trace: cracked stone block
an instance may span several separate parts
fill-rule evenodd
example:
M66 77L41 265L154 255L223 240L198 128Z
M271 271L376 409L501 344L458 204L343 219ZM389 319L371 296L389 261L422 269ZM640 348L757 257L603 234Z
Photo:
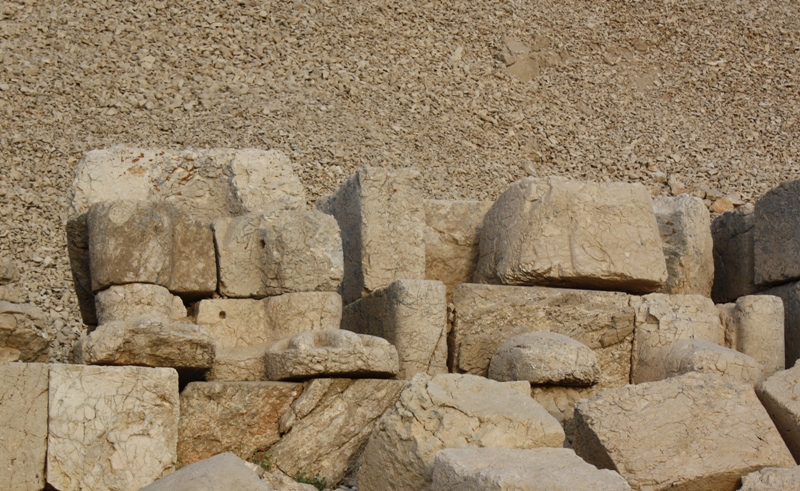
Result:
M734 303L717 306L724 331L725 346L750 356L757 360L761 365L765 378L785 368L784 313L783 301L778 297L766 295L749 295L741 297Z
M218 491L225 490L248 491L275 491L273 487L261 480L256 472L243 460L231 453L225 452L189 465L141 489L140 491Z
M270 346L268 343L259 345L230 348L217 348L213 365L205 374L205 380L209 382L216 381L268 381L264 361L264 357Z
M373 291L387 286L398 279L422 279L426 278L425 212L422 194L422 175L413 169L361 168L331 196L321 200L316 204L319 210L334 216L340 227L344 253L344 276L340 291L346 305Z
M662 245L649 191L641 184L579 182L555 177L544 179L530 177L513 183L498 199L486 215L480 241L480 255L474 278L474 282L513 285L534 285L626 291L633 293L649 293L662 287L668 277Z
M598 386L586 387L542 386L531 386L531 397L539 403L561 424L564 429L567 441L571 446L574 441L575 430L574 417L574 409L577 402L582 399L590 397L601 390Z
M9 491L41 491L45 485L45 463L47 451L48 397L48 365L35 363L9 363L0 365L0 480L3 484L3 488Z
M766 468L753 472L742 477L742 486L739 491L793 491L797 489L798 482L800 482L800 466L796 466L791 468Z
M796 460L800 460L800 363L790 369L778 372L761 383L756 389L759 398L774 422L783 439Z
M796 464L751 386L732 382L714 374L691 373L657 382L651 382L605 390L576 405L576 436L574 447L577 455L599 468L617 470L635 490L685 490L726 491L736 489L741 476L767 466L786 467Z
M682 339L674 343L664 351L663 363L664 367L663 375L660 379L672 377L692 372L707 373L715 373L741 383L755 385L763 381L763 374L760 363L750 356L705 340L695 339Z
M712 298L715 303L734 302L739 297L756 293L761 289L755 285L754 272L754 208L752 204L747 204L734 210L724 213L713 220L711 227L713 242L714 272L714 281L712 291Z
M754 277L756 285L779 285L800 279L800 251L796 246L800 236L800 226L796 218L800 210L800 179L783 183L767 192L755 203L754 212Z
M31 304L17 304L4 301L0 301L0 358L6 361L37 362L48 362L51 339L44 329L48 322L44 313L38 308Z
M375 427L364 452L364 461L358 476L358 490L363 491L392 491L429 489L433 476L434 457L438 451L447 448L482 447L517 448L562 447L565 439L564 431L555 419L539 404L530 397L530 385L526 382L498 382L472 375L444 374L433 377L425 374L417 374L401 393L398 403L386 412Z
M785 357L784 364L785 367L792 367L800 357L800 282L795 282L764 290L761 294L780 298L783 304L784 314L784 353Z
M154 317L164 319L179 320L187 317L187 311L180 297L172 295L167 288L154 284L132 283L123 285L115 285L99 292L95 296L95 301L98 323L104 324L116 321L131 321L143 317Z
M343 311L341 328L358 333L384 338L397 348L400 364L398 378L409 379L418 373L434 374L447 372L447 342L446 338L447 321L446 289L444 284L438 281L426 280L410 280L405 279L395 281L385 288L381 288L346 306Z
M116 490L135 491L173 471L176 461L179 411L178 374L173 368L163 368L51 365L49 380L49 406L47 465L47 484L60 491L99 491Z

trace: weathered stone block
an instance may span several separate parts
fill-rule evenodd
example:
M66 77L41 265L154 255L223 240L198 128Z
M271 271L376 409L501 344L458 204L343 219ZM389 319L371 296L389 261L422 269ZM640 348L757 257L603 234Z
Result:
M175 210L173 220L171 259L171 270L167 287L170 291L190 298L207 297L217 290L217 272L216 255L212 230L209 223L195 220L185 213Z
M561 424L564 429L567 441L571 445L574 440L575 429L574 418L574 407L579 400L590 397L601 390L598 386L586 387L542 386L531 386L531 396L539 403Z
M98 323L104 324L116 321L132 321L142 317L152 317L164 319L180 320L187 316L187 311L180 297L172 295L167 288L153 284L131 283L123 285L115 285L99 292L95 296L95 301Z
M36 362L49 362L49 355L50 337L44 330L47 320L45 314L38 308L31 304L18 304L0 301L0 349L3 353L2 357L7 361Z
M245 461L230 453L222 453L187 466L141 489L140 491L218 491L225 490L248 491L274 491L273 487L262 481L257 474L248 465Z
M785 367L792 367L800 357L800 282L794 282L782 286L771 288L762 292L765 295L770 295L780 298L783 304L784 312L784 337Z
M748 474L742 478L742 486L739 491L793 491L797 489L798 482L800 482L800 466L796 466L791 468L765 468Z
M733 302L739 297L756 293L760 288L755 285L754 274L754 208L752 204L747 204L732 211L724 213L713 220L711 227L713 242L714 272L714 281L712 291L712 298L715 303Z
M264 355L271 345L265 344L251 346L231 348L217 348L213 366L205 375L205 380L210 382L215 381L267 381L267 377L264 362Z
M724 330L724 345L752 357L760 363L765 377L769 377L774 373L785 368L784 315L783 301L778 297L766 295L749 295L741 297L734 303L717 306L720 313L720 317Z
M757 387L757 395L770 415L787 446L796 460L800 460L800 363L790 369L778 372L767 379Z
M692 372L707 373L715 373L739 383L754 385L760 383L763 378L763 373L759 362L750 356L705 340L695 339L682 339L665 348L663 363L663 375L658 379L663 379Z
M797 220L797 216L800 211L800 180L783 183L769 191L756 202L754 209L754 279L756 285L777 285L800 279L800 249L796 246L800 238L800 224Z

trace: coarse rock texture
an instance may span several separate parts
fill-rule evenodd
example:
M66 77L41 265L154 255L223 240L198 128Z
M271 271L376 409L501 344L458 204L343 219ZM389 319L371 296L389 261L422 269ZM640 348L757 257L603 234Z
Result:
M140 491L224 491L228 490L247 491L273 491L273 487L262 481L257 474L248 466L246 462L233 454L225 452L189 465L141 489Z
M269 348L270 344L259 344L259 345L230 348L216 348L213 366L205 374L205 381L266 381L267 377L264 362L264 356Z
M755 203L754 212L754 278L756 285L779 285L800 279L800 252L796 245L800 237L800 225L796 218L800 210L800 180L782 183L769 191Z
M658 197L653 200L654 212L656 216L668 273L666 284L660 291L675 294L700 294L710 298L714 276L713 240L711 233L711 222L709 210L701 199L685 194L674 197Z
M386 412L375 427L364 451L364 461L358 476L358 491L430 490L435 453L444 448L478 447L527 448L563 446L565 434L558 422L530 397L528 382L497 382L472 375L444 374L433 377L420 373L412 379L402 393L395 407Z
M718 305L722 327L724 331L724 342L725 346L750 356L760 362L765 378L785 368L784 315L784 308L782 300L778 297L766 295L750 295L740 297L735 303Z
M334 216L339 224L344 252L344 277L340 291L346 304L352 302L373 291L386 286L398 279L425 279L425 212L422 191L422 174L412 169L401 169L393 170L375 167L366 167L358 170L353 176L346 180L334 194L317 202L318 209Z
M313 379L306 384L304 392L291 406L280 420L281 440L270 449L271 461L277 468L291 476L302 473L309 477L318 477L325 480L330 487L344 480L353 481L361 465L364 449L376 423L387 410L395 404L406 385L405 381L364 379Z
M279 472L263 472L260 476L261 480L267 484L270 491L318 491L318 489L315 485L301 483ZM256 471L263 470L259 467ZM248 464L251 466L254 464Z
M37 307L31 304L17 304L4 301L0 301L0 361L43 362L47 362L50 357L50 346L52 339L45 329L47 320L45 314Z
M784 371L778 372L759 385L756 390L759 398L775 423L780 433L796 460L800 460L800 363L792 368Z
M765 290L761 294L779 297L783 303L784 315L784 327L785 367L793 367L798 359L800 359L800 282L795 282Z
M582 386L593 386L600 378L600 369L596 353L587 346L566 336L550 332L531 332L518 335L502 343L491 359L488 372L488 378L500 381L509 381L522 380L541 385Z
M36 363L0 363L0 464L0 480L3 484L3 488L9 491L41 491L45 485L45 463L47 452L48 398L48 382L49 376L48 365Z
M650 195L645 187L639 184L582 182L556 178L541 179L530 177L512 184L497 200L485 217L480 240L480 255L473 280L477 283L520 285L535 285L627 291L634 293L649 293L663 286L667 278L666 264Z
M735 302L741 296L757 293L761 288L756 286L754 276L754 206L749 203L734 210L719 215L712 221L711 230L713 241L714 273L714 281L711 296L715 303Z
M180 397L181 409L177 449L178 460L182 466L205 459L222 452L230 452L247 461L257 452L266 450L280 439L279 420L303 389L301 384L281 382L191 382L182 392Z
M0 257L0 301L5 301L15 303L20 303L24 302L17 284L20 278L19 271L14 261L8 258Z
M676 490L733 491L742 475L767 466L788 467L796 464L751 386L731 382L715 374L693 373L661 381L604 390L576 406L576 437L574 448L578 455L597 467L617 470L635 490Z
M187 316L187 310L180 297L172 295L167 288L153 284L132 283L123 285L115 285L99 292L94 296L98 322L100 325L116 321L132 321L142 317L153 317L165 319L180 320Z
M343 311L341 328L363 334L381 337L387 340L397 348L400 364L398 378L411 379L416 373L426 373L430 375L447 372L447 318L446 287L442 282L430 280L415 280L404 279L395 281L388 286L377 290L346 306Z
M791 468L764 468L758 471L753 472L742 477L742 486L739 491L792 491L796 490L800 479L800 466L796 466Z
M574 491L580 489L590 489L594 491L631 491L630 485L617 473L609 470L600 470L577 456L573 450L564 448L510 449L498 448L462 448L441 450L435 456L432 489L439 491Z
M663 379L685 374L690 372L713 373L729 378L735 382L755 385L763 381L763 374L760 363L750 356L705 340L697 339L681 339L663 350L663 371L659 379Z
M479 254L480 233L485 215L492 206L493 201L460 201L426 200L424 204L426 221L425 236L426 279L442 281L446 285L449 300L457 284L471 282L476 268Z
M303 380L321 376L333 376L355 378L391 378L399 372L399 362L396 348L386 340L375 336L363 335L344 330L330 330L306 332L278 342L271 346L264 356L265 371L268 380Z
M448 342L451 370L486 376L492 357L502 343L516 335L528 332L553 332L567 336L588 346L596 351L601 372L599 384L604 387L629 384L631 351L634 327L635 311L629 304L631 296L617 292L610 292L493 285L461 284L457 287L453 296L455 318Z
M574 418L574 409L577 402L582 399L590 397L601 390L598 386L586 387L542 386L533 386L531 389L531 396L547 410L562 426L565 432L567 443L571 446L574 440L575 429Z
M176 463L179 411L178 374L173 368L159 368L51 365L49 380L49 407L47 465L47 483L60 491L135 491L173 471Z

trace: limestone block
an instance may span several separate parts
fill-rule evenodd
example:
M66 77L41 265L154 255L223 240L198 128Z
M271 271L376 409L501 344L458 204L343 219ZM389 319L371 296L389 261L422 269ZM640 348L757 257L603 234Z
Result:
M299 472L325 479L330 486L355 475L361 464L363 450L377 421L386 410L394 405L406 384L405 381L364 379L315 379L307 383L305 391L293 404L281 420L282 439L270 449L273 465L292 477Z
M674 197L658 197L653 199L653 206L659 229L668 272L668 276L665 286L659 291L675 294L700 294L710 298L714 275L713 242L711 231L710 213L701 199L685 194Z
M599 384L605 387L629 384L631 349L634 326L634 310L629 304L629 297L625 293L559 289L540 287L523 287L491 285L461 284L454 291L455 318L449 341L453 370L486 376L491 358L503 342L518 334L529 332L553 332L567 336L588 346L596 352L601 372Z
M227 169L230 174L229 180L235 200L233 211L235 215L253 212L267 212L277 210L300 210L306 207L306 195L302 184L292 169L291 161L285 154L277 150L242 149L233 151L226 150L233 154L228 156Z
M95 296L95 301L98 323L104 324L116 321L132 321L142 317L154 317L164 319L180 320L187 316L187 312L180 297L172 295L167 288L153 284L131 283L123 285L115 285L99 292Z
M332 330L305 332L283 340L271 346L264 356L266 374L268 380L302 380L322 376L334 376L354 378L382 378L395 376L399 369L397 350L385 339L373 336L355 334L348 331L336 329Z
M635 293L649 293L663 286L668 277L662 246L650 196L646 188L640 184L579 182L556 178L539 179L530 177L512 184L498 199L486 215L481 235L479 260L474 278L474 282L516 285L542 285L573 288L610 289Z
M590 397L601 390L598 386L586 387L542 386L531 386L531 396L539 403L561 424L564 429L567 441L571 445L574 440L575 429L574 418L574 407L579 400Z
M501 344L491 360L487 377L500 381L524 380L534 384L546 385L585 386L594 385L599 380L600 369L595 352L585 345L566 336L550 332L532 332L515 336Z
M340 227L344 252L344 275L340 291L346 305L366 294L388 285L398 279L425 279L425 215L424 202L421 192L421 173L411 169L362 168L342 185L333 195L316 203L318 209L335 217Z
M418 373L434 374L447 372L447 321L446 288L442 282L427 280L404 280L396 280L387 287L379 289L345 307L343 313L341 328L363 334L381 337L387 340L396 347L400 362L398 378L409 379Z
M210 382L215 381L268 381L264 363L264 356L271 345L265 344L231 348L217 348L213 365L205 374L205 380Z
M270 297L264 300L267 322L270 327L271 337L264 342L274 343L279 340L302 332L335 329L339 328L341 322L343 305L341 296L334 292L299 292Z
M753 472L742 477L742 486L739 491L792 491L796 490L800 479L800 466L796 466L791 468L766 468Z
M364 452L364 461L358 477L358 491L424 490L431 485L435 453L446 448L483 447L518 448L562 447L565 437L563 429L553 417L531 398L528 382L498 382L471 375L444 374L433 377L425 374L417 374L403 391L397 404L385 413L374 429Z
M0 480L3 484L3 488L9 491L41 491L45 485L45 462L47 451L48 385L48 366L44 364L0 363Z
M135 491L173 471L176 462L179 410L178 375L174 369L160 368L51 365L49 380L49 408L47 466L47 484L60 491L104 491L108 490Z
M800 226L796 218L800 210L800 180L783 183L769 191L756 202L754 209L754 279L756 285L779 285L800 279L800 251L796 246L800 236Z
M260 477L269 487L270 491L317 491L318 488L310 484L305 484L297 481L279 472L265 472Z
M761 292L765 295L776 296L782 300L784 311L784 338L785 367L792 367L800 357L800 282L795 282L768 289Z
M255 452L266 450L280 439L279 422L280 418L302 391L302 384L279 382L191 382L181 393L181 414L178 432L178 458L182 466L190 464L223 452L230 452L243 459L250 459Z
M741 476L766 466L788 467L795 464L768 415L757 399L751 386L731 382L715 374L692 373L660 381L604 390L587 400L579 402L576 407L576 437L574 448L579 456L597 467L617 470L635 490L683 490L726 491L735 489Z
M674 342L684 339L700 339L715 343L719 341L720 319L716 308L711 300L700 295L681 295L652 294L636 298L636 327L633 343L631 378L633 383L661 380L665 377L664 361Z
M480 233L485 215L492 206L493 201L453 201L425 200L424 204L426 221L425 236L426 279L442 281L446 285L449 299L458 284L471 282L477 265L479 251Z
M677 376L691 372L710 373L715 373L741 383L752 385L760 383L763 379L763 373L759 362L750 356L705 340L695 339L682 339L674 343L664 351L664 371L661 379Z
M141 489L140 491L220 491L225 490L248 491L274 491L273 487L262 481L256 473L250 469L246 462L231 453L222 453L187 466Z
M167 286L171 292L177 293L190 298L207 297L217 290L217 272L216 255L212 230L209 223L194 220L188 215L175 209L173 221L171 257L171 270Z
M175 323L161 319L144 317L133 322L116 321L101 325L89 334L80 338L74 349L76 363L91 365L134 365L150 367L170 367L178 369L208 369L213 365L215 353L214 340L203 327L193 324Z
M711 227L713 242L714 272L714 281L712 291L712 299L717 303L733 302L741 296L757 293L760 288L756 286L754 276L754 208L752 204L747 204L734 210L724 213L713 220Z
M782 300L778 297L766 295L750 295L741 297L733 304L717 305L724 330L725 346L736 350L752 357L760 363L764 373L764 377L769 377L774 373L785 368L784 317L784 309Z
M759 398L774 422L777 428L796 460L800 460L800 364L796 364L793 368L775 373L757 387L757 393Z
M33 362L49 362L49 355L50 337L44 330L47 320L45 314L38 308L31 304L18 304L0 301L0 349L5 353L3 357L10 361Z
M572 491L580 489L590 489L594 491L630 491L630 485L617 473L610 470L600 470L577 456L573 450L565 448L512 449L497 448L461 448L440 450L435 456L432 489L440 491Z

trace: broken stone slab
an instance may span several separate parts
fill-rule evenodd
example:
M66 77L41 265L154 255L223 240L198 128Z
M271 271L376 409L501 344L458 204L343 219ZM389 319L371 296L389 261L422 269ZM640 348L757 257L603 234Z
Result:
M135 490L147 485L173 471L176 461L179 411L178 374L173 368L163 368L51 365L49 379L49 405L47 467L47 484L61 491L78 491Z
M715 303L721 303L734 302L739 297L756 293L762 288L756 286L754 276L754 208L752 204L747 204L732 211L724 213L713 220L711 227L713 242L714 272L714 281L711 295Z
M248 466L246 462L233 454L225 452L189 465L141 489L140 491L223 491L227 490L248 491L274 491L273 487L261 480L257 474Z
M446 448L479 447L517 448L562 447L564 442L564 431L555 419L530 397L530 385L526 382L498 382L472 375L444 374L433 377L425 374L417 374L401 393L399 402L386 412L375 427L364 452L364 461L358 476L358 487L360 491L427 489L432 483L434 458L438 451Z
M555 177L544 179L530 177L513 183L497 200L485 217L480 242L480 255L474 278L474 282L513 285L535 285L627 291L633 293L647 293L662 288L668 276L660 236L649 191L641 184L578 182Z
M742 477L742 486L739 491L792 491L796 490L800 479L800 466L788 468L766 468L753 472Z
M205 380L209 382L216 381L268 381L264 361L264 356L271 345L267 344L229 348L217 348L213 365L205 374Z
M361 168L332 195L317 202L317 209L334 216L340 227L344 252L344 276L340 291L346 305L373 291L387 286L398 279L422 279L426 277L425 216L421 174L412 169Z
M403 279L395 281L385 288L381 288L346 306L343 311L341 328L358 333L384 338L396 347L400 363L398 378L409 379L418 373L438 374L447 372L447 320L446 287L440 281Z
M564 448L511 449L496 448L461 448L440 450L435 456L432 489L440 491L573 491L579 489L590 489L594 491L630 491L630 486L618 473L611 470L600 470L577 456L573 450Z
M49 372L47 364L6 363L0 365L0 463L0 480L3 484L3 488L12 491L42 490L45 486L45 463L47 451L48 387Z
M653 199L653 207L657 221L667 265L668 277L665 285L660 291L664 293L679 294L699 294L710 298L714 277L713 240L711 233L711 224L710 213L701 199L685 194L674 197L658 197Z
M763 381L763 373L759 362L750 356L705 340L695 339L682 339L674 343L664 351L664 371L661 379L677 376L691 372L708 373L715 373L741 383L755 385Z
M800 179L783 183L767 192L755 203L754 212L754 279L756 285L779 285L800 279L800 253L795 245L800 237L800 226L795 218L800 211Z
M171 294L167 288L153 284L131 283L123 285L115 285L99 292L95 296L95 301L98 323L104 324L116 321L132 321L142 317L154 317L164 319L179 320L187 317L187 311L180 297Z
M599 384L604 387L624 385L630 382L630 364L635 314L634 308L629 305L630 297L625 293L533 287L463 284L454 291L455 319L449 337L452 370L486 376L492 357L502 343L516 335L528 332L553 332L567 336L588 346L596 352L601 372Z
M267 450L280 439L279 420L293 402L302 392L302 384L279 382L193 382L188 384L181 394L181 410L177 449L179 461L185 465L205 459L222 452L230 452L243 459L249 459L257 452Z
M376 423L388 408L393 406L406 385L406 381L364 379L314 379L306 384L303 394L293 402L290 409L285 413L280 422L282 437L270 450L272 464L291 477L301 472L309 476L318 476L332 486L343 481L353 481L361 465L364 448Z
M765 377L770 377L773 373L785 369L784 314L783 301L778 297L766 295L749 295L741 297L734 303L717 305L724 333L725 346L750 356L757 360L761 365Z
M564 429L567 441L571 447L574 440L575 431L574 416L574 407L579 400L591 397L601 389L597 385L590 387L541 386L531 386L531 397L543 406L548 413L552 416L561 424Z
M784 313L784 350L785 356L784 367L790 367L794 366L796 361L800 358L800 282L794 282L765 290L760 294L779 297L783 303Z
M757 395L771 417L789 449L796 460L800 460L800 364L796 364L793 368L775 373L756 388Z
M600 369L596 354L587 346L566 336L550 332L532 332L515 336L501 344L491 360L488 372L488 378L500 381L509 381L522 380L541 385L588 386L596 384L599 379Z
M266 374L268 380L302 380L322 376L333 376L355 378L387 378L395 376L400 368L396 348L385 339L374 336L362 335L344 330L331 330L306 332L283 340L271 346L264 356Z
M2 358L8 361L35 362L49 362L49 349L52 338L44 331L47 321L45 314L38 308L31 304L17 304L4 301L0 301L0 350L2 350Z
M576 405L576 438L573 446L578 455L598 468L615 469L626 479L633 489L663 490L686 489L710 491L735 490L741 476L767 466L786 467L796 465L766 411L759 402L751 386L731 382L715 374L692 373L660 381L604 390Z

